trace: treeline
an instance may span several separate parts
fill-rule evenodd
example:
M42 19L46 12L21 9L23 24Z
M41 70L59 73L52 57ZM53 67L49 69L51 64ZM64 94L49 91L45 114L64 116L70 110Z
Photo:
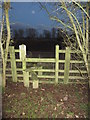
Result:
M42 33L41 31L34 28L28 28L25 30L22 29L14 30L14 38L17 39L25 38L36 39L43 39L41 38L48 39L61 39L59 40L63 39L63 38L65 35L64 31L63 33L61 29L52 28L51 30L42 30Z
M22 29L14 30L14 39L13 37L14 43L12 45L16 46L14 47L18 49L19 45L21 44L25 44L27 47L27 51L50 51L48 52L53 51L51 52L55 51L55 45L57 45L57 43L60 47L60 49L65 49L65 46L64 39L68 39L66 37L66 32L63 32L62 29L59 29L53 28L50 30L44 30L40 31L39 29L29 28L24 30Z

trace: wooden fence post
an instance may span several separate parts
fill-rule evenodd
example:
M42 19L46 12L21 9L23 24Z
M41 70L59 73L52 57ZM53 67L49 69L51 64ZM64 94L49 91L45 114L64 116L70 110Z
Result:
M23 71L23 73L24 85L25 87L29 87L29 72L27 71Z
M42 71L38 71L38 75L41 76L42 76ZM38 68L41 70L42 68L42 66Z
M67 84L69 79L69 75L70 63L70 48L68 47L66 47L65 57L65 61L64 74L64 84Z
M58 84L58 76L59 64L59 45L56 45L56 60L55 73L55 84Z
M25 87L29 87L29 72L26 71L26 45L23 44L19 46L20 52L20 59L22 60L22 64L23 74L24 85Z
M16 64L15 53L14 46L10 46L9 49L10 47L10 53L11 65L12 74L13 82L17 82L17 77Z

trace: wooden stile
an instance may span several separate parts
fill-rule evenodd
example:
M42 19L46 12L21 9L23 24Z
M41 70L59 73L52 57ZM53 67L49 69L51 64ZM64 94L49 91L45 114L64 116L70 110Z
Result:
M68 47L66 47L65 58L65 62L64 75L64 84L67 84L69 79L69 75L70 63L70 48Z
M33 88L38 88L39 83L49 83L47 84L52 83L52 84L55 83L55 84L62 83L67 84L72 82L73 83L74 83L76 79L81 80L85 79L85 78L80 76L80 71L79 71L75 69L76 70L72 69L74 68L70 69L70 63L72 64L77 63L75 64L80 64L84 63L84 61L74 60L70 60L70 53L73 53L77 52L72 50L68 47L67 46L66 50L59 50L59 45L56 45L56 51L55 58L26 58L26 46L24 45L20 45L19 48L19 50L14 50L14 47L11 46L9 50L10 54L10 59L6 60L10 63L11 61L11 68L7 68L6 71L7 72L6 75L8 77L12 77L14 82L17 82L17 77L19 81L20 82L24 82L24 86L27 87L29 87L29 83L33 83ZM51 69L51 67L49 68L44 68L42 64L39 64L41 63L54 63L55 65L55 69ZM36 65L36 67L32 67L27 69L26 66L26 64L27 62L32 63L40 63ZM59 60L59 53L63 53L64 54L65 52L65 59L63 60ZM20 54L20 59L15 59L15 52L19 52ZM18 66L16 69L16 61L17 63L22 62L22 68L18 68ZM64 64L65 62L64 69L59 69L59 64ZM81 72L83 75L84 73L86 77L87 75L87 71L85 70L81 70ZM90 69L90 53L88 56L88 63ZM31 79L29 82L29 77L34 79ZM19 80L19 78L23 78L23 80ZM36 77L33 77L33 75L36 75ZM90 85L90 80L89 81L89 87ZM45 79L44 81L40 79ZM59 82L58 79L61 79ZM90 70L89 68L89 72L90 74ZM23 71L23 75L22 73L21 71ZM43 73L46 72L46 74ZM12 75L11 73L12 70ZM58 74L61 73L60 75ZM70 76L69 74L70 72ZM90 78L90 76L88 77ZM83 80L82 82L84 82ZM49 74L50 73L52 74Z
M13 82L17 82L17 77L16 64L15 53L14 46L10 46L9 50L10 48L10 54L11 64L12 74Z
M55 84L58 84L58 76L59 64L59 45L56 45L56 60L55 73Z

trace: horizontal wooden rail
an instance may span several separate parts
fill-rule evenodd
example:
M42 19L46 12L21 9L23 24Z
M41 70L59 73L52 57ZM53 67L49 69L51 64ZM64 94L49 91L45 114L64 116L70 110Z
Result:
M65 50L59 50L59 53L65 53L67 51Z
M69 80L72 79L78 79L76 80L80 79L84 80L82 79L87 79L87 77L85 78L86 77L74 76L69 76ZM55 76L43 75L41 76L36 76L39 78L47 78L47 79L51 78L55 78ZM6 74L6 77L11 77L13 75L11 74ZM23 74L17 74L17 77L23 77ZM59 79L63 79L65 77L63 76L58 76ZM31 77L31 75L28 76Z
M82 79L88 79L83 77L77 76L69 76L69 79L78 79L76 80L80 79L84 80Z
M74 60L70 60L70 63L84 63L84 61Z
M23 62L19 59L16 59L16 62ZM6 60L9 62L11 62L11 59Z
M31 71L39 72L37 71L44 72L55 72L55 70L53 69L35 69ZM32 69L28 69L25 71L29 71L28 72Z
M77 70L70 70L69 73L83 73L81 74L86 73L88 72L84 70L79 71Z
M19 49L15 49L15 52L20 52L20 50Z
M20 68L15 69L18 71L22 71L24 69ZM9 68L6 68L6 71L11 71L13 69Z
M45 58L46 59L42 58L26 58L26 62L42 62L46 63L47 62L55 63L55 59Z
M46 63L48 62L49 63L55 63L55 59L51 59L47 58L43 59L44 58L26 58L26 62L38 62L41 63L39 62ZM72 60L70 60L70 63L84 63L84 61ZM59 60L59 63L65 63L65 60ZM16 62L23 62L19 59L16 59ZM9 59L6 61L11 62L11 60Z
M80 51L70 50L70 53L83 53ZM65 50L59 50L59 53L65 53L67 51Z
M55 72L55 70L53 69L35 69L32 71L39 72L37 71L44 72ZM87 71L83 70L80 71L76 70L70 70L69 73L80 73L85 74L86 73L87 75ZM15 69L18 71L22 71L24 69L20 68ZM11 71L12 69L11 68L7 68L6 71ZM58 72L64 73L64 70L58 70ZM29 71L29 68L27 68L27 71Z

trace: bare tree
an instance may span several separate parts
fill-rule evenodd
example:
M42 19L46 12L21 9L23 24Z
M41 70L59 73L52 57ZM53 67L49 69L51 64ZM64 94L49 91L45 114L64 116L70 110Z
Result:
M10 32L10 28L9 15L10 4L10 0L8 0L6 1L8 2L4 1L3 5L3 9L4 13L3 11L3 16L1 24L1 36L0 45L2 57L3 67L3 79L2 84L4 88L6 84L6 67L8 54L8 50L10 42L11 35ZM4 30L4 25L6 25L7 33L5 41L3 37L2 39L3 28Z
M83 8L83 3L76 2L75 0L73 0L73 1L69 3L64 1L64 0L60 1L62 2L54 3L52 4L53 8L53 10L51 11L49 11L47 6L45 4L41 4L40 2L40 4L45 11L46 9L46 11L48 14L51 20L53 20L57 22L58 24L63 25L63 29L67 31L69 31L75 35L73 38L78 46L78 50L74 44L73 46L71 39L69 35L67 33L66 35L70 44L71 48L77 51L81 51L82 55L82 59L84 60L85 66L86 67L89 79L89 87L90 85L90 70L88 60L88 56L87 58L89 47L88 47L89 45L88 40L89 42L89 22L90 18L89 13L89 8L90 4L89 2L85 3L84 2L84 6ZM79 53L78 56L80 56L81 57Z

